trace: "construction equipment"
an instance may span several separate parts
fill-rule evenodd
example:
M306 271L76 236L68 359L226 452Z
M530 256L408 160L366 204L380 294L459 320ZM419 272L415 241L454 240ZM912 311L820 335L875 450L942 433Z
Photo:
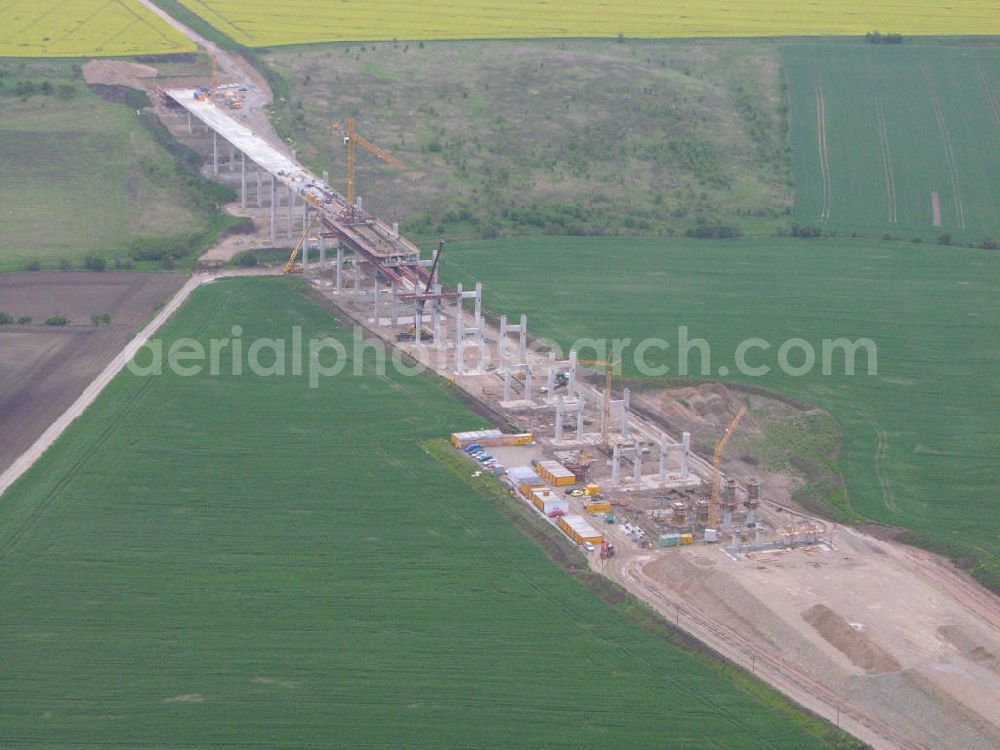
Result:
M290 274L302 271L300 268L296 268L294 264L302 247L319 216L319 213L314 213L311 220L293 249L288 260L283 269L283 274Z
M440 260L441 259L446 242L442 238L439 242L438 252L435 254L429 275L425 286L424 293L426 295L430 292L432 287ZM424 297L421 301L421 313L425 309L427 299Z
M612 378L614 367L621 365L621 360L609 361L578 360L577 363L582 365L599 366L605 366L605 378L602 421L602 446L605 453L610 453L611 449L609 436L610 424L610 404L611 398Z
M356 212L356 147L360 146L388 164L398 169L405 169L405 165L390 154L356 133L354 118L349 116L346 129L338 122L332 123L333 130L343 137L344 144L347 148L347 186L346 199L349 218L354 220Z
M708 528L718 529L719 517L719 496L721 479L720 468L721 456L734 431L748 412L748 407L742 407L728 426L724 435L717 445L713 457L713 469L711 487Z

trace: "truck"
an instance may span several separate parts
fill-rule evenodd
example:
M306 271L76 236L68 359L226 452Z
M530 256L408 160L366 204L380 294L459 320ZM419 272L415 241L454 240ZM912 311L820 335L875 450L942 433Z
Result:
M613 557L615 553L615 549L613 544L606 541L601 543L600 557L603 559L607 559Z

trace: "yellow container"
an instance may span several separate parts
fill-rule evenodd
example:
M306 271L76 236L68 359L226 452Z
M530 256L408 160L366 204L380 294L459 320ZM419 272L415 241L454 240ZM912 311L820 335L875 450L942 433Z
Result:
M585 489L585 495L590 496L596 495L600 493L600 486L597 484L588 484Z
M680 545L689 545L693 544L693 535L690 533L685 533L680 535Z
M610 502L605 501L603 502L596 502L588 503L585 507L586 512L590 514L606 514L611 512L612 508Z
M525 433L523 434L518 434L514 436L514 445L518 446L530 444L534 442L532 433Z

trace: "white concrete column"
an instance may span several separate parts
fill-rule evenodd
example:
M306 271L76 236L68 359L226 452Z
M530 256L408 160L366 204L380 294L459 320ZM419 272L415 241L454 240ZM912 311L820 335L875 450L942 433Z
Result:
M270 233L272 241L276 240L277 233L276 226L276 180L274 175L270 175Z
M620 484L620 463L621 455L620 444L616 443L613 448L612 467L612 472L611 483L616 486Z
M691 438L689 432L684 432L682 435L681 471L681 476L684 480L689 478L689 459Z
M554 395L555 377L556 370L555 357L555 352L549 352L549 361L547 377L547 393L550 398Z
M527 364L527 316L523 313L520 318L519 333L519 364Z
M308 263L309 241L308 236L304 235L302 241L302 269L304 273L307 269Z
M258 208L263 207L262 192L263 171L258 164L256 165L256 204Z
M524 389L524 401L532 401L532 371L530 365L528 365L525 370Z
M423 339L422 334L422 310L419 302L415 306L414 323L415 342L418 347L422 346Z
M240 153L241 174L241 207L246 210L247 204L246 166L246 159L245 154Z
M503 380L504 384L503 397L503 401L506 403L511 401L511 367L508 365L503 368Z
M433 343L436 347L441 345L441 320L440 307L435 299L432 308L433 334Z
M556 401L555 433L554 436L555 442L561 442L563 437L564 404L564 398L561 394Z
M325 239L322 233L322 229L321 228L319 239L318 241L319 245L319 261L321 266L325 265L326 259L326 246Z
M354 274L354 293L359 295L361 286L361 268L360 257L356 254L352 254L352 266Z
M323 170L322 175L323 182L326 184L329 184L329 174L327 170Z
M475 300L474 318L476 327L480 329L482 321L482 283L477 281L475 288L476 295Z
M230 142L229 147L229 171L231 172L235 171L235 149L234 147Z
M661 483L666 481L669 450L669 440L667 434L661 432L659 444L659 464L658 479Z
M376 273L376 279L374 293L374 310L373 319L374 325L378 326L381 325L380 319L381 307L381 284L378 279Z
M192 116L190 111L187 111L187 127L189 135L193 134L192 121Z
M623 438L628 439L630 432L629 413L630 405L630 388L624 388L623 393L621 420L621 433Z
M641 484L642 456L642 449L638 439L636 439L634 451L634 473L633 482L635 487L638 488Z
M576 394L577 354L576 350L571 350L570 355L570 360L568 382L568 394L571 398Z
M343 246L338 242L337 248L336 271L336 292L338 293L342 292L343 253Z

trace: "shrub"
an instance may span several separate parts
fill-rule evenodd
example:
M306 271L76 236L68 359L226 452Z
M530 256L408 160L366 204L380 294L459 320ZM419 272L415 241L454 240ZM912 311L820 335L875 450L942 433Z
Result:
M690 228L685 232L685 236L690 237L704 239L730 239L742 236L742 230L738 227L721 224L709 225L711 224L704 224Z
M939 236L937 241L940 245L947 246L951 244L952 240L951 235L946 233Z
M58 264L59 270L63 271L67 271L71 270L72 266L71 261L67 258L60 259Z
M20 316L17 320L17 325L30 325L32 322L32 316Z
M36 260L31 260L26 264L25 269L27 271L37 271L41 270L41 265L40 261Z
M982 249L993 250L997 250L1000 246L996 240L991 237L987 237L982 244Z
M792 236L803 238L817 238L822 236L822 228L811 226L803 226L793 222L791 232Z
M259 261L256 255L252 252L247 252L238 256L236 260L236 265L245 268L255 267L259 265Z
M96 272L102 272L106 270L107 264L105 259L95 255L90 255L85 258L83 265L85 269Z
M50 326L64 326L69 325L70 322L69 319L64 316L60 315L55 315L45 320L45 325Z
M13 322L13 318L8 314L6 312L0 311L0 325L8 325Z

